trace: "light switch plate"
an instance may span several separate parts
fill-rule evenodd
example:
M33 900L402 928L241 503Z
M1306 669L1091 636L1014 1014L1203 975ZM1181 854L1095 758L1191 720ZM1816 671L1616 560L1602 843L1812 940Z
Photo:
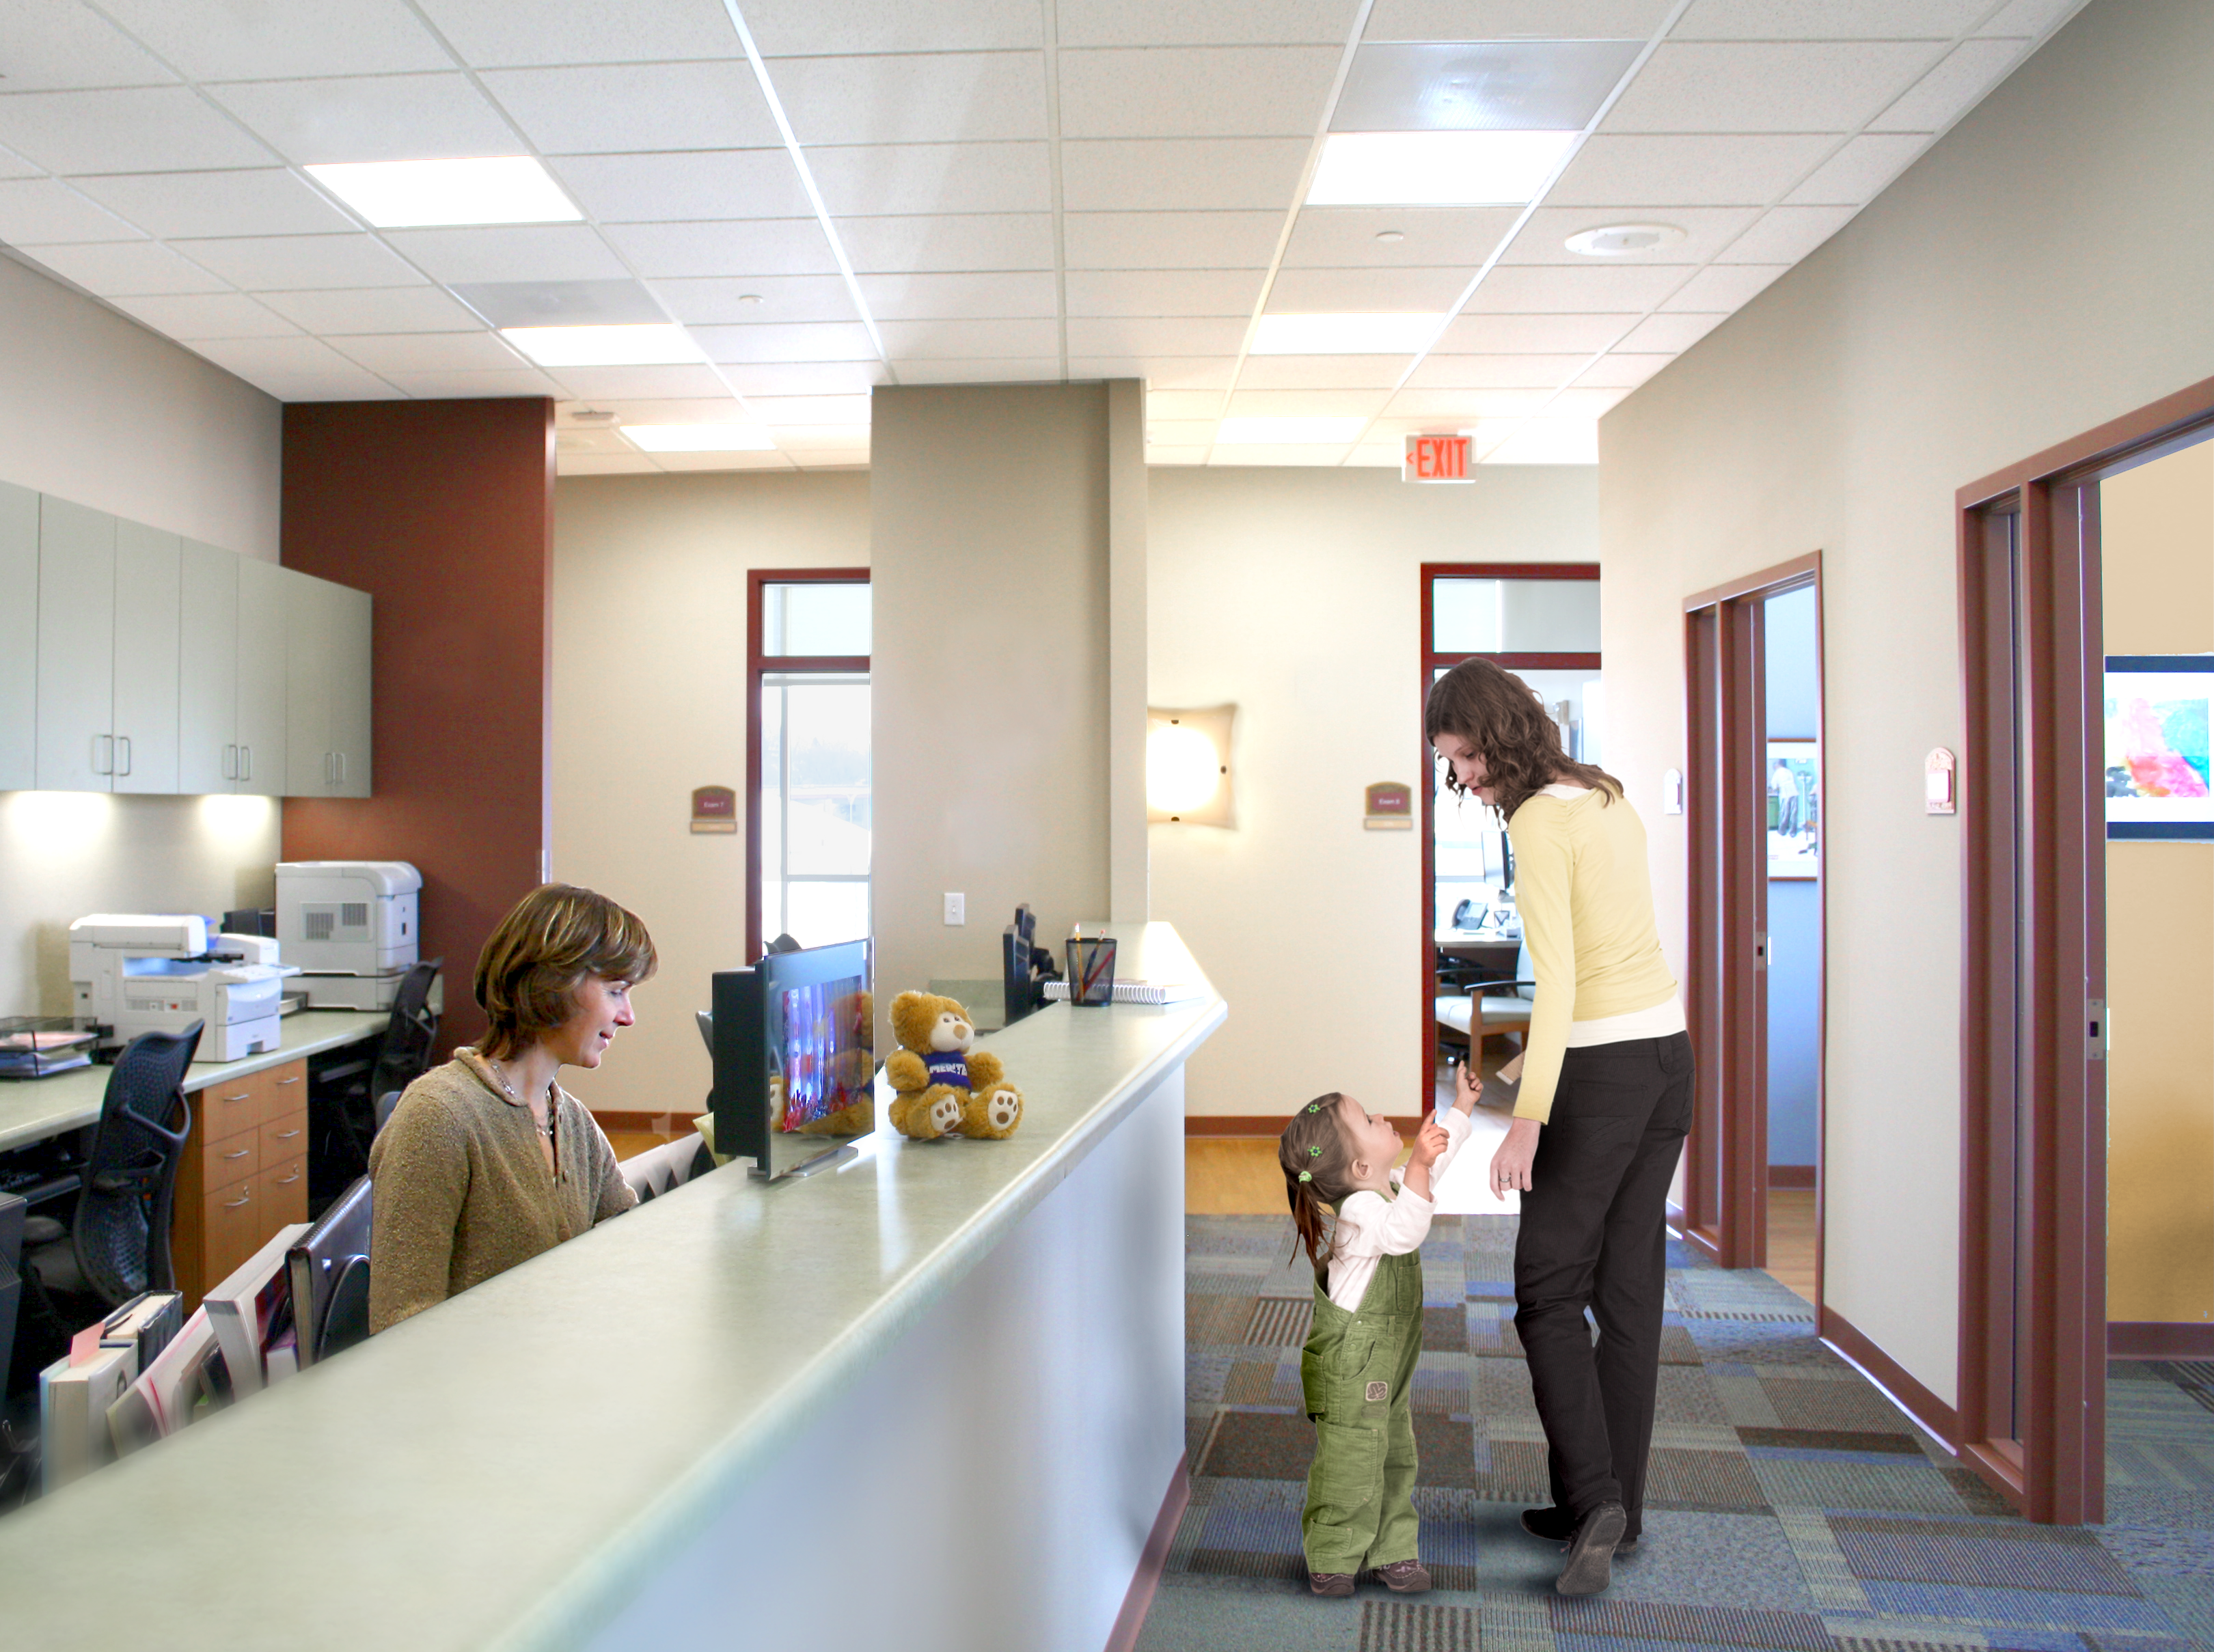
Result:
M948 892L944 895L944 923L948 926L965 926L965 896L963 893Z

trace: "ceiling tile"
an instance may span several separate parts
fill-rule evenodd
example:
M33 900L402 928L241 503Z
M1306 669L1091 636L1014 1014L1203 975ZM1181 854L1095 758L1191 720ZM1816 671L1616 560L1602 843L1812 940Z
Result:
M1210 415L1203 418L1186 419L1148 419L1146 425L1146 439L1149 444L1207 446L1212 443L1218 424L1217 417Z
M1910 90L1869 123L1871 132L1933 132L1945 129L2003 76L2032 43L2019 40L1979 40L1964 42Z
M101 0L103 10L187 76L201 81L276 79L318 76L359 75L448 69L452 60L402 0L284 0L282 4L239 4L236 0Z
M398 252L443 283L615 279L631 273L593 228L579 225L425 229L388 231L386 237Z
M1659 352L1674 354L1687 350L1729 316L1724 313L1703 315L1678 314L1655 315L1642 321L1623 340L1618 348L1627 353Z
M241 288L251 291L419 285L425 278L374 236L358 234L340 236L261 237L185 241L176 243L176 249Z
M557 455L557 473L560 476L637 474L664 474L648 456L633 451L622 454L590 455L561 452Z
M1051 211L1047 145L1040 142L882 146L824 147L808 150L806 159L833 216L1022 212Z
M1627 388L1602 388L1579 385L1559 391L1544 405L1544 413L1549 417L1599 418L1616 406L1630 393Z
M1066 278L1068 315L1074 316L1207 315L1249 317L1260 294L1263 271L1070 272Z
M1294 137L1310 141L1320 120L1342 54L1338 46L1063 50L1059 55L1062 138Z
M857 322L861 318L843 278L835 274L655 280L651 290L672 318L687 324L768 324L794 322Z
M1147 417L1149 427L1156 422L1184 419L1203 419L1211 421L1219 416L1226 399L1220 389L1149 389L1147 397Z
M774 146L781 140L749 66L742 60L646 64L621 64L493 70L481 76L484 84L542 152L549 154L624 152L660 150L724 150Z
M1857 207L1874 199L1927 147L1931 139L1925 134L1864 134L1852 139L1785 198L1787 205L1837 204Z
M299 164L513 155L522 148L508 123L462 74L447 73L248 83L209 88L210 94L290 160ZM258 156L230 165L253 164L266 158ZM160 162L145 167L109 168L106 170L144 170Z
M1641 319L1637 313L1599 313L1581 314L1499 314L1463 315L1452 324L1439 347L1462 354L1536 353L1590 353L1608 348Z
M755 419L764 424L779 427L804 425L839 425L866 428L871 416L871 398L867 394L837 395L749 397L748 405Z
M193 345L194 351L227 370L289 401L327 394L337 399L385 399L397 395L396 391L320 340L307 337L205 340Z
M125 34L78 0L9 0L4 44L0 46L9 93L174 83L179 77Z
M0 147L0 179L28 178L45 175L42 169L3 147Z
M1897 95L1936 60L1941 49L1930 42L1790 42L1666 44L1657 51L1604 121L1607 134L1653 133L1842 132L1858 127Z
M900 273L928 271L952 272L1001 270L1049 270L1054 266L1053 226L1049 213L1012 213L851 218L837 223L838 232L856 271L864 273Z
M58 174L263 166L272 159L261 145L205 104L191 89L182 87L31 93L0 96L0 140L38 165Z
M857 322L846 324L816 323L761 324L695 327L688 330L713 361L730 363L819 363L845 360L876 363L878 355L866 328Z
M131 241L144 238L140 230L96 205L70 187L51 179L35 178L0 182L0 242L27 248L46 243Z
M1392 469L1404 468L1404 449L1402 444L1381 444L1364 441L1349 450L1341 467L1346 468L1370 468Z
M1369 40L1432 40L1648 39L1672 9L1673 0L1377 0L1363 39Z
M1272 256L1285 219L1283 211L1155 212L1068 212L1062 222L1067 268L1073 269L1265 269Z
M2086 0L2013 0L1989 19L1977 31L1980 35L2037 37L2082 8Z
M879 321L1043 317L1054 317L1057 309L1055 282L1051 272L1001 272L976 274L867 275L858 280L871 312ZM1010 354L1032 353L1026 348L1006 351Z
M653 456L658 468L668 473L747 471L756 470L791 470L797 462L791 455L773 451L744 451L722 454L703 453L670 453Z
M159 244L144 241L126 242L47 247L26 254L84 289L104 297L225 291L230 285Z
M743 395L866 394L875 384L888 382L887 370L873 357L865 360L731 364L724 365L722 376Z
M1758 210L1750 207L1613 208L1595 207L1539 208L1501 260L1508 264L1555 264L1575 267L1631 267L1651 262L1698 264L1711 259L1758 218ZM1569 251L1565 244L1569 236L1586 229L1635 222L1660 223L1685 231L1685 239L1642 254L1597 259Z
M1059 344L1058 323L1050 319L1025 317L1006 319L948 319L879 322L887 354L905 379L905 363L911 359L946 361L957 359L1057 357Z
M908 385L1058 382L1061 376L1057 358L1052 356L1006 358L904 358L896 364L900 382Z
M497 371L511 373L535 370L495 334L486 331L471 333L450 332L423 333L350 336L333 346L354 362L379 375Z
M550 162L552 169L579 206L600 223L755 217L810 217L813 211L787 151L780 148L563 156Z
M1671 205L1764 205L1784 191L1823 156L1832 140L1820 136L1792 134L1721 136L1599 136L1588 140L1547 198L1551 205L1646 208Z
M1642 49L1638 40L1365 42L1356 55L1330 120L1334 132L1478 130L1576 132L1585 127L1618 86Z
M1425 269L1284 269L1280 272L1269 297L1268 311L1276 314L1427 312L1442 314L1453 310L1476 271L1472 266Z
M1061 149L1066 208L1071 211L1244 209L1285 209L1291 205L1311 144L1304 138L1183 138L1180 139L1065 141Z
M1578 387L1636 389L1676 358L1673 354L1639 354L1610 353L1575 379Z
M1343 46L1358 10L1354 0L1213 0L1203 5L1190 0L1056 0L1057 36L1061 46L1116 46L1308 44Z
M1417 364L1408 382L1415 387L1464 389L1555 389L1568 382L1584 365L1586 357L1523 354L1489 356L1432 353Z
M865 450L870 442L870 426L865 423L853 424L782 425L771 427L780 449L789 450L808 450L819 452L841 449Z
M1542 388L1504 389L1428 388L1411 385L1391 399L1385 419L1398 433L1402 421L1434 426L1450 420L1472 421L1476 419L1526 414L1544 405L1556 392Z
M1990 0L1798 0L1783 6L1771 0L1696 0L1670 34L1670 41L1716 40L1951 40L1987 9Z
M557 382L579 398L699 398L727 396L729 389L711 367L670 365L634 365L559 369Z
M937 0L922 6L908 0L747 0L743 10L761 52L770 58L800 55L1036 49L1043 45L1041 11L1034 0Z
M544 372L526 367L502 370L379 373L392 384L411 397L427 399L455 399L541 395L557 398L567 393L564 386Z
M619 6L578 3L518 6L511 0L417 0L422 9L467 64L480 67L652 62L742 56L742 46L721 6L710 0L626 0Z
M422 285L409 287L268 291L257 294L259 302L319 336L335 337L362 333L442 331L475 331L484 327L483 321L438 287Z
M252 298L233 292L162 297L119 297L110 301L124 311L170 338L183 341L216 339L296 336L300 329Z
M1466 307L1471 313L1616 313L1651 309L1681 285L1691 270L1683 266L1501 266L1493 268Z
M1284 259L1285 267L1437 267L1462 265L1471 275L1512 227L1518 215L1515 208L1398 208L1308 207L1300 211ZM1379 241L1379 235L1398 235L1397 241Z
M1049 135L1043 53L973 52L788 58L776 64L771 77L798 138L805 145L1042 140Z
M1246 318L1072 318L1067 324L1068 350L1071 357L1192 357L1235 354L1240 349L1248 323Z
M1306 444L1218 444L1212 450L1210 463L1219 466L1276 467L1336 467L1349 453L1349 444L1310 445Z
M280 167L249 170L143 174L84 178L77 187L155 236L203 237L348 232L359 226L295 172Z
M1704 312L1736 310L1788 270L1786 265L1716 264L1698 272L1660 307L1667 312Z
M1137 378L1147 381L1151 388L1183 389L1229 388L1237 368L1233 355L1190 357L1154 356L1144 358L1071 355L1068 374L1072 380Z
M1382 413L1391 397L1389 389L1259 389L1241 388L1230 397L1226 417L1352 417L1372 418Z
M1248 357L1237 380L1239 389L1391 389L1410 367L1411 357L1371 355L1319 356L1266 355Z
M1205 446L1158 446L1148 441L1146 450L1146 462L1150 467L1203 466L1209 450Z
M583 409L615 413L622 424L679 423L757 423L737 397L726 393L712 397L670 400L654 399L603 399L592 402L566 401L556 408L557 426L565 433L592 430L621 445L621 438L604 425L578 425L576 415Z
M1853 217L1858 209L1850 206L1775 207L1718 256L1722 264L1753 263L1795 264L1812 253Z
M805 217L608 226L600 233L647 279L766 275L813 275L835 272L836 260L816 219Z

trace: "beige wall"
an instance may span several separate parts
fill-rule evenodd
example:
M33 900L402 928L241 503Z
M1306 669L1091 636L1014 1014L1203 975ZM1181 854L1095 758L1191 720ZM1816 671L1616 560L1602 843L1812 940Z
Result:
M2214 107L2201 83L2214 52L2214 9L2192 0L2097 0L1838 236L1602 421L1599 477L1612 759L1642 805L1684 755L1681 600L1687 593L1820 548L1826 554L1828 935L1826 1257L1827 1302L1943 1398L1955 1394L1959 1184L1959 823L1921 811L1923 755L1961 739L1953 495L1964 484L2214 372L2214 199L2204 187L2204 157L2214 150ZM1679 956L1684 925L1684 823L1650 810L1665 942Z
M1587 467L1483 467L1470 486L1410 486L1388 469L1160 468L1152 471L1148 570L1152 703L1168 707L1235 704L1235 830L1161 823L1151 827L1153 915L1175 923L1232 1008L1230 1020L1188 1066L1188 1110L1196 1114L1281 1116L1318 1092L1340 1088L1392 1115L1427 1107L1422 1066L1425 904L1416 835L1363 829L1364 787L1378 780L1428 783L1421 729L1420 565L1425 561L1575 561L1597 559L1594 473ZM1605 675L1616 679L1610 635Z
M552 676L553 875L598 889L639 913L656 938L660 973L636 995L639 1025L625 1033L600 1072L565 1074L564 1082L599 1109L695 1111L709 1087L709 1064L692 1018L708 1005L710 974L745 964L745 836L690 833L689 792L700 785L730 785L745 807L747 572L756 567L865 566L869 561L869 477L862 472L795 475L737 473L562 479L556 486ZM474 959L448 961L462 992Z
M2120 841L2107 846L2108 997L2112 1025L2108 1065L2108 1318L2122 1321L2205 1321L2214 1318L2214 843ZM2104 624L2107 653L2199 653L2214 651L2214 444L2203 444L2109 479L2100 488Z

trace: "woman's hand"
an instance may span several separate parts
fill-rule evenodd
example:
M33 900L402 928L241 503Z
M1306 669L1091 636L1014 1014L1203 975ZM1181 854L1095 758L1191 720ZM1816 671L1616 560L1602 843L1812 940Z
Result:
M1527 1191L1532 1188L1531 1170L1543 1128L1538 1120L1518 1117L1512 1121L1506 1135L1491 1161L1489 1171L1490 1184L1494 1196L1503 1199L1508 1192Z

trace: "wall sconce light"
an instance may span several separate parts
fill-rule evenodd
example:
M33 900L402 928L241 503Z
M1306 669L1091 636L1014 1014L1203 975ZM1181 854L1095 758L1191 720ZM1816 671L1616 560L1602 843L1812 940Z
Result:
M1149 709L1147 746L1147 822L1165 822L1235 827L1229 763L1235 707L1227 705L1207 709Z

